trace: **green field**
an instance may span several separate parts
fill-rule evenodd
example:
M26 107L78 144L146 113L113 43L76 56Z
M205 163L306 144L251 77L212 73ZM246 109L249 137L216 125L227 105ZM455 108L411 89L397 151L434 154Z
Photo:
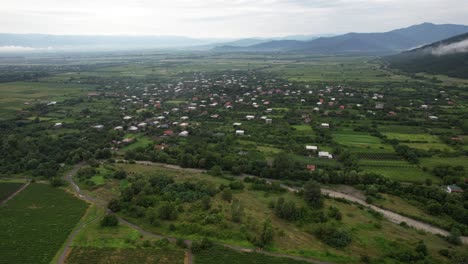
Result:
M395 139L401 141L407 141L412 142L417 141L421 142L434 143L440 143L440 141L438 137L433 135L427 134L410 134L402 133L388 132L384 132L386 133L382 133L389 139Z
M200 252L200 253L195 254L194 264L216 264L220 263L229 264L303 264L310 263L304 261L296 260L288 258L268 256L263 254L257 253L238 252L231 249L226 248L219 246L214 247Z
M0 256L1 254L0 263L10 264L23 263L49 263L63 244L70 233L82 216L87 206L87 204L60 189L54 188L48 185L33 183L11 200L10 200L6 206L0 207Z
M9 82L9 83L0 83L0 119L9 117L16 111L28 106L23 104L27 102L32 103L55 101L60 102L66 99L76 97L80 95L86 94L89 86L85 86L76 84L72 84L40 82Z
M149 248L127 249L123 248L119 249L113 248L101 248L79 247L75 247L71 252L69 258L64 262L68 264L110 264L147 263L170 264L184 264L184 251L179 249L169 248Z
M17 190L23 185L22 183L8 182L0 182L0 201L1 201L9 196Z

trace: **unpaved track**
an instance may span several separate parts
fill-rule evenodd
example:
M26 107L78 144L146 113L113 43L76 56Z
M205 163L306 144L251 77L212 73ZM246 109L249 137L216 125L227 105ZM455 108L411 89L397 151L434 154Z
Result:
M448 236L449 232L445 230L423 222L418 220L413 219L388 210L369 204L363 200L357 197L347 194L327 189L321 188L322 193L329 196L333 198L341 198L361 205L381 213L388 220L394 223L399 224L405 221L407 225L413 228L437 235ZM137 161L136 164L145 165L161 166L162 167L200 173L206 172L206 170L189 168L183 168L179 166L175 165L166 164L160 163L155 163L147 161ZM300 188L291 187L281 184L281 186L291 192L296 192L300 191ZM468 244L468 237L466 236L459 237L463 244ZM257 176L245 174L239 177L257 177ZM276 181L271 179L265 179L271 182Z
M109 213L114 213L107 208L107 202L94 197L89 196L83 193L79 187L74 181L73 177L82 165L76 165L72 170L65 175L65 180L70 183L78 197L84 200L95 204L105 209ZM319 260L284 254L270 252L226 244L218 244L228 248L241 252L255 252L271 256L300 260L311 263L320 264L330 264L330 262L325 262ZM120 223L124 224L138 231L142 234L146 236L158 239L167 239L172 242L176 242L177 239L172 237L168 237L152 233L143 229L139 226L132 223L116 215ZM98 219L94 219L77 228L69 237L65 245L64 250L58 262L60 264L64 263L70 249L71 243L81 229ZM188 264L193 264L193 255L190 249L186 249L186 260ZM194 169L186 169L178 167L179 166L164 164L169 166L168 168L189 170L193 172L200 172L200 170ZM189 247L193 241L189 240L184 240L185 244ZM155 163L140 163L138 164L155 165ZM156 165L161 166L161 163Z
M7 202L13 198L27 187L28 187L31 181L29 179L25 184L16 191L2 201L1 202L0 204L3 205L7 203Z

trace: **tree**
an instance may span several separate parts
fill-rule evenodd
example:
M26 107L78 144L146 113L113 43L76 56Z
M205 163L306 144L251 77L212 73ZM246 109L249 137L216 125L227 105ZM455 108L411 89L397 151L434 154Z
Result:
M127 175L126 171L122 170L119 170L115 172L114 171L113 178L118 179L124 179L128 176Z
M158 208L158 215L161 220L175 220L177 217L177 210L174 204L170 203L165 203Z
M223 174L222 168L220 166L216 165L212 167L208 172L209 175L216 176L222 176Z
M116 226L118 225L118 221L117 217L113 214L107 214L101 221L101 226L106 227L111 227Z
M428 250L426 245L425 244L422 240L420 240L417 245L415 251L416 249L416 252L423 256L426 256L428 254Z
M271 223L267 220L266 220L263 225L263 227L260 236L256 241L256 245L262 248L269 244L273 241L274 234L273 229Z
M450 233L448 237L447 236L447 241L452 244L457 245L461 245L460 232L460 230L454 227L455 228L452 228Z
M321 195L320 185L316 182L312 180L310 180L305 184L304 189L304 198L307 204L312 207L317 208L319 208L323 206L323 201Z

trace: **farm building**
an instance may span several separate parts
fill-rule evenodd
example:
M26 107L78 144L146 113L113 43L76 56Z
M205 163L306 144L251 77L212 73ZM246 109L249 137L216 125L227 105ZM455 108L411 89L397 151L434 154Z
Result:
M252 120L256 117L252 115L251 115L247 115L246 118L248 120Z
M319 153L318 151L318 157L323 158L327 158L331 159L333 158L332 154L331 154L328 152L324 151L320 151Z
M235 133L235 135L242 136L246 133L245 132L244 130L236 130Z
M129 131L133 132L138 131L138 128L134 126L132 126L128 128L128 132Z
M237 123L233 123L233 126L241 126L242 124L243 123L235 122Z
M330 125L327 123L321 123L321 127L324 128L330 128Z
M455 185L449 185L446 187L446 191L449 193L463 193L463 189L457 185L453 184Z
M316 165L309 164L311 165L307 165L307 167L306 167L308 171L315 171L316 169Z
M317 151L318 149L318 147L317 146L307 145L306 146L306 150L313 151Z
M123 129L123 127L122 126L118 126L113 129L117 131L122 131Z
M266 120L265 118L265 123L268 124L272 124L272 119L267 118Z
M429 120L436 121L438 120L438 117L436 116L429 116L429 118L428 116Z

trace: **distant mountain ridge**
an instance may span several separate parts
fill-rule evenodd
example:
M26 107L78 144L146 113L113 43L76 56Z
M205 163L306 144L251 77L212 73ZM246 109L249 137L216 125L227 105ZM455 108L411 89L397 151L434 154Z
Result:
M3 48L34 51L49 50L57 50L61 51L74 50L84 51L91 50L115 50L158 49L198 50L209 50L215 47L226 45L240 47L244 47L262 43L274 40L291 39L309 40L318 37L317 35L299 35L271 38L254 38L232 39L209 39L178 36L117 36L69 35L28 34L20 34L0 33L0 53Z
M426 72L432 74L441 74L449 76L468 79L468 33L459 35L443 40L392 56L385 57L384 59L388 62L390 67L412 73Z
M245 47L240 47L224 46L215 48L214 51L244 51L267 52L277 51L284 52L303 52L329 54L352 53L393 53L413 48L440 40L460 34L468 32L468 26L448 24L438 25L428 23L425 23L404 28L381 33L351 33L330 37L323 37L307 41L272 41Z

